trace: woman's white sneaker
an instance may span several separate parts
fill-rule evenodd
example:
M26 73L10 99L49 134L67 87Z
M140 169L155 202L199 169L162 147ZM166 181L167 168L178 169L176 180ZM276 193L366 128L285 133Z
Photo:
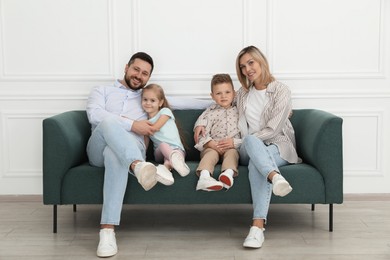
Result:
M272 180L273 188L273 192L275 195L283 197L290 193L292 191L292 187L290 185L281 174L277 174L273 176Z
M260 228L255 226L252 226L250 229L249 233L245 240L243 244L244 247L251 248L260 248L262 245L264 241L264 228Z
M174 183L174 179L170 170L165 167L165 166L160 164L156 167L157 169L156 177L157 181L163 184L168 186L173 184Z
M99 235L100 239L97 250L97 256L100 257L109 257L114 255L117 254L118 250L116 242L115 234L114 229L106 228L102 229L101 228Z

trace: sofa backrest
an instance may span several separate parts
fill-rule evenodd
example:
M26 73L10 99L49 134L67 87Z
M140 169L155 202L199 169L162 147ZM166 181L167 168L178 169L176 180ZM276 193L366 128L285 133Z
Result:
M194 141L193 137L194 133L193 131L193 127L197 119L201 114L204 111L200 109L193 110L174 110L173 112L175 116L177 123L184 138L186 142L185 146L186 150L186 160L191 161L200 161L200 153L194 146ZM294 110L291 118L290 119L293 125L294 129L295 129L294 123L295 124L301 121L299 119L308 111ZM147 160L153 160L154 156L153 157L153 152L152 145L150 145L147 154Z
M174 114L181 133L186 143L184 144L186 149L186 160L191 161L200 161L200 152L194 148L193 127L197 119L201 114L204 111L200 109L191 110L193 109L188 109L186 110L174 110L173 112ZM300 120L311 110L294 110L293 115L290 119L296 132L300 130L297 124L303 123ZM153 147L154 146L150 145L147 152L147 160L154 160ZM84 120L87 120L86 113L85 111L77 111ZM87 141L90 133L90 125L87 130L86 128L84 133L88 133L88 136L85 136ZM298 154L299 152L299 146L298 148Z
M203 111L204 110L196 109L194 110L174 110L173 112L180 132L182 136L185 141L184 145L186 149L186 160L191 161L200 161L200 152L196 149L194 147L193 131L193 127L196 121ZM154 158L152 145L149 145L147 156L147 160Z

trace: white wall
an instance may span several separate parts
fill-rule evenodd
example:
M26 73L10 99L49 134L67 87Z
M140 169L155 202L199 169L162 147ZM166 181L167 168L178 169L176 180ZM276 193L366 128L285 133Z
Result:
M390 128L390 0L185 0L33 0L0 0L0 194L42 194L41 151L41 123L44 118L68 110L84 109L87 96L93 86L106 83L123 76L124 66L134 51L145 51L151 54L155 60L156 65L152 80L161 84L168 94L208 98L210 77L215 73L227 72L234 76L236 90L240 86L236 80L234 64L237 53L244 47L251 44L258 46L266 53L275 76L289 85L293 92L294 108L316 108L329 111L344 118L344 193L390 193L390 134L385 130Z

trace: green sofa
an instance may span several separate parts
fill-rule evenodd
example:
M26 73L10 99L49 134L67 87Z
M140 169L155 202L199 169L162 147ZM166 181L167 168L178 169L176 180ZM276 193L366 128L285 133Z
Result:
M320 110L308 109L294 110L291 120L295 130L298 153L304 163L280 167L282 174L291 184L293 191L285 197L272 196L271 203L306 204L311 204L314 211L314 204L329 204L329 231L333 231L333 204L343 203L343 170L342 147L342 119L332 114ZM103 190L104 168L94 167L89 164L86 152L86 145L91 133L91 128L85 111L69 111L43 120L43 201L45 205L53 205L53 232L57 233L57 205L74 204L74 212L77 204L103 204ZM195 122L203 110L175 110L174 114L185 135L185 139L188 147L186 160L191 170L190 174L184 178L174 173L175 183L171 186L164 186L158 183L152 190L145 192L134 177L129 178L124 200L125 204L250 204L251 198L247 166L239 166L239 177L235 179L234 186L227 192L207 192L195 190L197 178L194 173L199 161L199 152L194 148L193 133L192 129ZM150 145L147 155L147 161L154 161ZM217 165L216 174L221 169Z

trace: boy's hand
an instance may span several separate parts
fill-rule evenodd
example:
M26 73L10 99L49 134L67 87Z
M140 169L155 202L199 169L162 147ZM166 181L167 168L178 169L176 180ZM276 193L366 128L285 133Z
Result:
M196 145L199 141L199 137L201 136L204 137L205 135L205 127L203 126L197 126L194 131L194 140Z
M224 152L229 149L233 149L234 147L234 145L233 138L227 138L220 140L218 143L217 147Z
M213 140L212 140L210 141L204 145L204 148L210 148L218 152L219 155L223 155L224 153L225 152L218 147L218 142L217 142Z

